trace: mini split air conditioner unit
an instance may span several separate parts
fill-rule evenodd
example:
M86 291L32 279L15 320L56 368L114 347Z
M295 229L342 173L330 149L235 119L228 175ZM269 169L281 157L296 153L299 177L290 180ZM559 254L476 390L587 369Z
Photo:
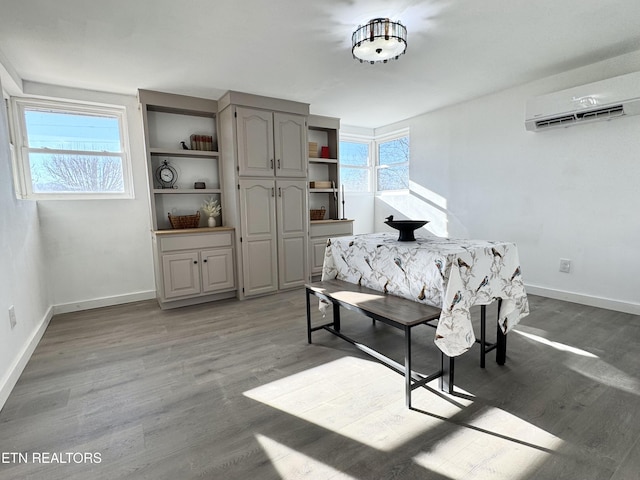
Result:
M624 116L640 114L640 71L600 81L529 99L526 105L525 128L530 131L542 131L553 128L570 126L595 121L607 120Z

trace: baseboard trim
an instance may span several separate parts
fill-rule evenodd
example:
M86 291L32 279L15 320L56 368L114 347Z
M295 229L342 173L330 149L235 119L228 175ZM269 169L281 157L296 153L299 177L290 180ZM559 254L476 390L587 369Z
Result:
M152 299L156 298L156 290L150 290L128 294L105 297L95 299L63 304L58 304L53 306L53 314L59 314L98 308Z
M41 321L39 326L34 332L10 368L8 373L2 381L0 385L0 411L3 408L10 394L15 386L27 364L45 332L54 314L53 307L49 307L46 313Z
M538 295L550 298L567 301L580 304L622 312L640 316L640 303L627 302L608 298L565 291L538 286L529 284L525 284L526 291L531 294Z

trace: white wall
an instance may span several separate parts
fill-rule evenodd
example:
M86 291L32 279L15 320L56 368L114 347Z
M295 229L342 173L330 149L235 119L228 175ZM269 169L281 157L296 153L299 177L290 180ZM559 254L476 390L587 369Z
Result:
M89 308L155 297L148 192L141 114L135 97L66 88L27 82L24 82L24 94L126 106L127 112L128 132L130 141L135 199L125 200L106 200L68 201L62 200L38 201L42 240L47 261L46 276L56 313Z
M620 57L578 69L414 118L376 130L376 134L406 126L411 128L411 181L424 197L432 196L441 200L438 210L445 223L448 236L514 241L518 244L524 276L531 292L640 314L640 281L637 276L640 266L638 251L640 228L638 209L640 205L640 116L630 117L538 133L527 132L524 128L524 109L526 98L640 70L640 51ZM379 197L376 209L376 229L384 228L380 224L384 212L393 211ZM568 274L558 272L560 257L572 260L572 271Z
M12 180L11 161L6 110L3 101L0 107L0 300L0 409L2 407L48 323L51 313L49 306L51 302L48 292L46 278L46 269L37 210L34 201L17 201ZM10 328L8 311L10 306L14 306L17 323L14 329Z

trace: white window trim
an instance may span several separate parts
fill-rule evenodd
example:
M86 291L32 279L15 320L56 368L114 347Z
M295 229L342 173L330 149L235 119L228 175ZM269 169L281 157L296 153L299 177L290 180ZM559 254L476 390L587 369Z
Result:
M128 134L126 109L122 106L84 103L78 102L39 99L35 98L12 97L11 104L15 137L14 141L16 159L14 163L16 196L21 199L42 200L89 200L112 199L134 199L132 168ZM96 193L77 193L73 192L57 193L39 193L33 192L29 159L29 151L24 112L25 107L61 110L72 113L91 114L111 116L117 116L119 121L124 192L108 193L104 192Z
M379 147L381 143L392 141L402 137L409 137L409 145L411 145L410 134L410 129L407 127L382 135L374 137L375 151L374 155L375 161L373 172L373 177L375 190L375 194L379 196L387 194L409 193L409 188L392 190L379 190L378 185L378 173L380 169L387 168L387 166L382 167L379 162ZM396 166L406 165L410 167L411 158L406 162L395 164L393 165ZM411 148L408 153L411 157Z

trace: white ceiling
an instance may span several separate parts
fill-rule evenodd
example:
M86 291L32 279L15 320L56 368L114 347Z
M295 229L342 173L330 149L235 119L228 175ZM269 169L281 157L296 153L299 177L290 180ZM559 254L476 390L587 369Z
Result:
M0 53L22 80L131 94L142 88L218 99L228 89L311 103L312 113L341 117L346 124L375 128L454 103L640 49L640 0L385 0L0 0ZM357 26L380 16L404 22L408 31L408 54L389 64L361 64L351 58L351 34Z

